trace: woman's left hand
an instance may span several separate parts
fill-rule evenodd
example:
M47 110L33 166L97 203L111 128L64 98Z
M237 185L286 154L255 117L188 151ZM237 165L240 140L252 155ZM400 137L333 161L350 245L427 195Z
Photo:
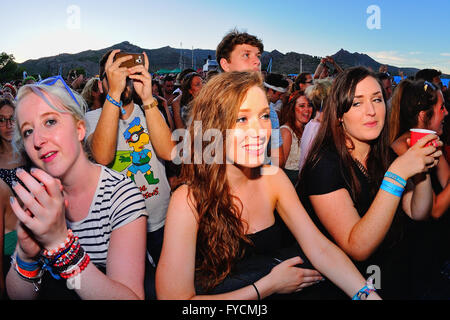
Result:
M27 191L21 184L17 183L13 186L14 191L21 200L24 205L22 208L17 199L13 199L11 206L17 217L32 233L33 237L38 241L43 248L48 249L53 249L58 247L66 238L68 233L65 216L65 207L66 205L62 191L62 185L60 181L52 177L45 172L39 169L32 169L30 174L23 170L17 170L16 176L25 184Z

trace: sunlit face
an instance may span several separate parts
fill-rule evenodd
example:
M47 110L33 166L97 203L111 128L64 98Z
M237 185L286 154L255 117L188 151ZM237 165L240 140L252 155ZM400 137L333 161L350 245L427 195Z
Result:
M194 76L191 82L191 87L189 90L190 94L194 97L196 97L201 90L203 86L203 82L201 77L197 76Z
M438 94L438 100L436 104L433 108L434 112L427 129L435 131L438 135L442 135L443 131L444 119L448 114L448 112L445 107L445 103L443 95L441 91L439 89Z
M229 57L229 61L223 58L221 59L220 63L224 71L228 72L235 71L261 71L261 61L260 63L261 53L259 48L246 44L241 44L235 46Z
M312 106L309 102L307 98L304 96L300 96L296 101L295 109L295 113L296 121L303 125L307 124L311 118L313 110Z
M15 121L14 120L14 111L13 107L8 105L4 105L4 106L0 108L0 139L4 140L8 142L11 142L13 137Z
M343 126L346 133L353 141L369 142L378 138L384 126L386 111L385 104L382 93L382 89L379 84L374 78L369 76L358 83L355 90L355 97L349 111L344 114L342 118Z
M227 160L235 164L251 168L263 165L265 152L271 133L271 123L269 114L270 110L265 93L260 87L252 87L248 92L246 97L240 108L235 127L228 132L227 141Z
M36 94L30 93L22 100L17 108L17 123L25 148L26 152L34 164L54 177L63 177L83 153L82 145L80 142L84 139L85 133L85 128L84 123L80 121L76 121L70 113L60 113L52 108ZM47 98L57 107L61 106L56 101L47 95Z

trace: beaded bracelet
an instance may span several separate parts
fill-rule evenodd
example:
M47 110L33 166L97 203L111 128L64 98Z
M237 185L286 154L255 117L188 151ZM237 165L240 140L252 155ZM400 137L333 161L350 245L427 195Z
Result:
M118 102L112 98L109 94L107 94L106 99L111 103L116 106L120 109L122 114L125 115L126 113L126 112L123 107L123 103L122 101Z
M83 258L85 254L85 251L83 250L81 246L80 247L76 254L69 260L64 263L59 264L55 264L52 266L53 270L59 274L66 272L71 268L79 263Z
M407 182L404 179L397 175L391 172L386 172L385 177L388 178L392 179L400 184L404 187L406 187Z
M52 259L66 249L70 244L73 240L74 235L71 229L68 229L68 235L63 244L62 242L57 248L49 250L45 249L42 254L45 257L49 259Z
M68 279L82 272L87 266L89 264L90 258L81 245L77 236L73 234L72 230L69 229L68 236L64 242L55 249L49 250L45 250L42 252L43 262L42 268L49 271L53 278L58 280L62 278L64 279Z
M380 187L380 189L381 189L395 196L400 197L401 197L404 191L404 188L398 186L388 181L384 180L383 181Z
M63 279L68 279L77 275L81 273L88 265L90 261L90 258L88 254L86 252L83 256L83 257L75 267L75 268L69 270L60 274Z
M73 242L69 248L60 254L55 258L52 260L52 264L58 266L62 266L65 262L70 261L72 257L76 255L80 247L80 244L78 240L78 237L75 237Z

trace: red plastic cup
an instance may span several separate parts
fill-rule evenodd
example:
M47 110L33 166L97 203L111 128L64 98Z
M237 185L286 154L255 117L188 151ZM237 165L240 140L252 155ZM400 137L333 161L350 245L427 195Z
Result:
M420 129L414 128L415 129L410 129L410 143L411 147L415 144L416 144L418 140L419 140L425 136L432 134L436 135L436 132L431 130L424 129ZM430 141L426 146L436 146L436 140L432 140L434 141Z

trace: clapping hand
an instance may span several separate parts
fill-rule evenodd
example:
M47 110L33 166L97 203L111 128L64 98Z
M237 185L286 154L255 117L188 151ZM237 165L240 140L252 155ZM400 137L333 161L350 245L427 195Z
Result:
M65 211L67 205L62 192L63 188L60 181L52 177L42 170L38 169L32 169L30 174L20 168L15 175L22 181L26 188L16 182L13 186L14 191L23 204L22 207L16 198L11 197L11 206L18 219L25 228L21 227L18 234L19 246L26 257L33 258L36 254L37 248L51 249L55 248L64 241L67 236L68 232L66 224Z

